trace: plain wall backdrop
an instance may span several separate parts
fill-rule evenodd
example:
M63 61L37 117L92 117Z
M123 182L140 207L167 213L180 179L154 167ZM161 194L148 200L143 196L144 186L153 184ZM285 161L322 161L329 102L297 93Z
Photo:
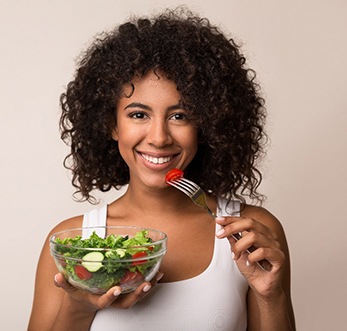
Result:
M243 52L256 72L263 87L269 114L267 130L271 138L267 158L263 164L264 180L261 189L269 197L264 206L280 219L286 231L292 258L292 294L298 330L345 330L347 323L346 304L346 251L347 133L346 63L347 55L347 2L340 0L319 1L231 0L189 0L184 3L243 42ZM141 1L101 0L50 1L0 0L0 61L1 233L1 308L0 329L8 331L26 330L31 307L36 267L42 245L49 230L61 220L93 208L90 204L73 202L69 173L61 166L68 149L59 138L59 96L73 75L76 59L95 34L124 21L132 14L147 14L165 7L173 7L181 3L174 0ZM112 201L120 193L114 191L98 196L105 201Z

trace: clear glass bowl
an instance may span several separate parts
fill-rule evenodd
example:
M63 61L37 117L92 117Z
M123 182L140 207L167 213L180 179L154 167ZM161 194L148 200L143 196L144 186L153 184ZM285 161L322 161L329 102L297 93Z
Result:
M70 229L53 234L50 238L50 252L54 259L58 269L71 284L77 288L100 294L105 292L113 286L121 286L123 294L133 291L144 281L150 281L155 275L159 269L162 259L166 253L167 246L167 238L166 234L158 230L153 229L128 226L107 226L103 227L78 228ZM73 244L62 241L67 238L77 238L84 239L86 231L89 233L105 233L99 237L109 238L111 243L117 241L125 241L126 247L118 248L100 247L94 248L98 240L93 241L92 247L81 247L83 241L79 240L74 241ZM141 233L150 238L150 242L144 244L128 245L133 241L129 238L133 238ZM86 238L91 238L89 234Z

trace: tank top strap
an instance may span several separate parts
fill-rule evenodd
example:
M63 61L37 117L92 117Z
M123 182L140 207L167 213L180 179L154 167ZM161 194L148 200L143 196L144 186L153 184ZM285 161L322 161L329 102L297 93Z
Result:
M217 216L235 216L239 217L240 215L240 210L241 206L240 201L234 200L229 201L229 200L223 197L219 197L218 200L217 212Z
M107 205L103 206L89 211L83 214L83 221L82 225L83 229L82 236L84 238L88 238L95 231L100 237L104 238L106 233L106 228L105 230L107 218Z

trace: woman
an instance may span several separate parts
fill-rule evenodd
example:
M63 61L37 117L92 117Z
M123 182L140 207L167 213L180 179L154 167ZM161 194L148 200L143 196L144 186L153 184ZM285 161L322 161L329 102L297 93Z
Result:
M168 251L156 276L151 282L144 282L131 294L121 294L120 287L114 287L103 295L96 295L78 290L66 282L62 274L58 273L46 240L38 265L34 301L28 330L134 330L145 327L154 330L295 330L290 291L290 270L289 255L284 232L278 220L263 208L246 204L246 199L261 202L262 197L257 190L262 178L255 161L262 155L265 136L263 129L265 115L264 102L258 91L254 72L245 66L245 60L234 40L229 39L207 21L183 10L174 12L168 11L151 19L141 18L121 25L113 31L98 38L86 53L80 63L75 77L61 98L63 112L61 119L62 138L71 145L70 164L66 164L72 171L74 185L83 198L93 202L92 189L104 191L128 184L125 194L107 206L105 217L101 221L109 225L133 225L160 229L168 235ZM208 194L208 204L219 215L215 221L201 208L197 206L184 194L165 183L165 175L172 167L184 170L185 176L199 184ZM81 215L61 222L49 234L68 228L82 227L86 216ZM236 243L231 234L243 232L243 238ZM264 260L269 264L265 270L256 263ZM258 248L249 255L246 250L252 246Z

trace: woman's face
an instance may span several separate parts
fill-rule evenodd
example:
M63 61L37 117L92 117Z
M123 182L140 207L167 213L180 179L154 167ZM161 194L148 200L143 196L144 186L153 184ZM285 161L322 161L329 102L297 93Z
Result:
M113 133L113 138L118 141L118 147L123 158L129 167L130 175L130 183L139 182L149 187L164 187L165 183L165 175L170 169L175 168L185 169L195 156L197 149L197 127L194 121L189 120L187 113L181 106L180 95L175 84L160 75L156 75L152 71L142 78L133 78L134 91L130 84L123 87L123 95L117 105L117 126Z

